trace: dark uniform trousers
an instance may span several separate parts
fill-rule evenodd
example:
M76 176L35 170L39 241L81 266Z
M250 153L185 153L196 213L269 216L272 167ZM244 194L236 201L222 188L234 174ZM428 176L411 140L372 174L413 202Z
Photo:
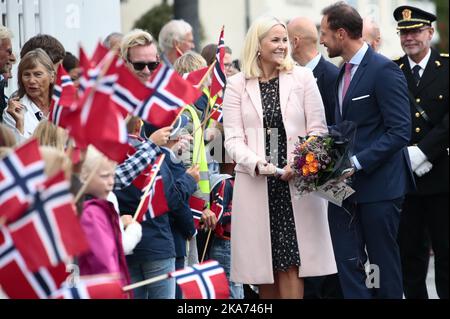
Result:
M408 82L411 102L412 126L413 131L410 145L418 146L433 165L432 171L420 177L416 176L417 192L408 195L405 201L400 224L398 239L401 255L404 292L406 299L428 299L426 284L431 245L435 256L435 277L437 292L440 298L448 298L449 254L449 164L449 141L448 130L449 126L448 111L449 77L448 55L441 55L432 49L432 54L418 85L416 85L407 56L401 58L395 61L403 71Z

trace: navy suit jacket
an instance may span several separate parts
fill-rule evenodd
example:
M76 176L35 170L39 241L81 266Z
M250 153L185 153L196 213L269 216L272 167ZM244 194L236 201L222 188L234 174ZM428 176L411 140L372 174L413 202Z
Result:
M339 68L322 57L321 58L317 66L314 68L313 73L317 81L317 84L322 97L322 99L325 109L326 120L328 125L334 124L336 97L332 88L334 88L339 74Z
M415 184L406 147L411 137L411 119L407 83L402 72L395 63L383 56L376 53L369 47L367 52L352 79L342 106L342 116L337 101L335 115L337 124L344 120L356 123L357 129L353 152L363 169L355 173L352 186L357 192L349 199L357 202L366 203L396 199L415 189ZM344 75L344 66L342 66L335 88L335 97L338 102L338 85Z

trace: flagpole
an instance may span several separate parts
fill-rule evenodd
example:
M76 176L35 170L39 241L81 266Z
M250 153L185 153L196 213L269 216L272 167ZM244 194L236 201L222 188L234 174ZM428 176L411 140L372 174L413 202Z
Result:
M144 204L146 198L150 192L155 181L162 164L163 163L165 158L165 154L163 154L162 153L161 158L156 168L155 174L153 174L152 179L151 179L149 184L148 185L145 189L144 195L141 198L141 200L137 209L134 215L133 220L134 221L136 221L138 216L139 212Z
M212 63L203 77L199 82L199 83L194 86L200 88L204 83L208 77L215 66L215 65L217 62L215 59L213 63Z
M170 278L169 274L165 274L152 278L146 280L123 287L123 291L125 291L126 292L134 289L137 288L151 284L168 279Z
M186 108L185 105L180 112L179 112L177 116L173 121L170 126L173 127L178 119L179 119Z
M211 237L212 229L209 229L209 230L205 246L203 252L202 257L200 262L202 263L204 260L206 253L210 238Z

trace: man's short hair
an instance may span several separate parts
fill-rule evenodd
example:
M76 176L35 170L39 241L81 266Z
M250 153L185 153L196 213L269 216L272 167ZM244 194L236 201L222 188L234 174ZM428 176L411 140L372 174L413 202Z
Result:
M155 44L153 36L149 33L143 30L139 29L134 29L123 37L121 45L121 55L124 60L129 61L129 50L134 47L139 46L145 46Z
M330 29L335 31L341 28L345 30L351 39L359 39L362 37L363 21L356 9L344 2L340 1L325 8L322 12L323 16L327 16L328 24Z
M56 64L63 60L66 54L64 47L59 40L54 37L50 35L44 34L40 34L30 38L23 46L20 55L21 59L29 52L39 48L43 49L48 55L54 64Z

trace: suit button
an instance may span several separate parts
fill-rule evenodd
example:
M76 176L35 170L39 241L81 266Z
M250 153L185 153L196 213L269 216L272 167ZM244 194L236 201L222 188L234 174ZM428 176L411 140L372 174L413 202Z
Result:
M420 118L420 114L418 111L416 114L415 112L415 117L418 118Z
M420 133L421 132L421 128L417 127L415 130L416 133Z
M420 97L419 99L418 97L416 100L416 103L420 103L421 101Z

